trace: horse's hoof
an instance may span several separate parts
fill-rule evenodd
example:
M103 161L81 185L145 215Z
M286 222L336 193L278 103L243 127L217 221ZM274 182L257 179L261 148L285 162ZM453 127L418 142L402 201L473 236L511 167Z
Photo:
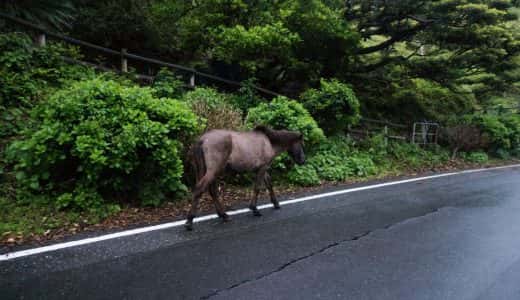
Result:
M225 222L229 222L231 221L229 217L229 215L225 214L218 217L220 217L222 221L222 222L227 223Z
M192 231L193 229L193 224L189 224L187 222L184 226L187 231Z
M263 215L259 212L261 211L255 210L254 209L253 214L254 216L259 217Z
M273 208L277 210L281 208L282 207L278 204L274 204L273 207Z

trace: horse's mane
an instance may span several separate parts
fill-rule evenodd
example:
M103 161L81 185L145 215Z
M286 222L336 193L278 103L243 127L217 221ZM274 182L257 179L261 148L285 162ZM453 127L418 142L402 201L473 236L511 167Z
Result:
M259 125L254 128L254 131L261 132L266 135L272 144L288 146L300 139L301 139L302 135L300 133L286 130L275 130L271 129L263 125Z

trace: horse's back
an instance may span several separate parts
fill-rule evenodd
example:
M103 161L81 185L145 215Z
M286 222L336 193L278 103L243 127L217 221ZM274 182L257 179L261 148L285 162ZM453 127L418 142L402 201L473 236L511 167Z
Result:
M263 134L255 131L245 132L240 132L228 130L211 130L202 135L199 140L202 144L204 151L207 165L220 170L227 165L236 171L246 171L256 169L270 162L274 153L268 138Z

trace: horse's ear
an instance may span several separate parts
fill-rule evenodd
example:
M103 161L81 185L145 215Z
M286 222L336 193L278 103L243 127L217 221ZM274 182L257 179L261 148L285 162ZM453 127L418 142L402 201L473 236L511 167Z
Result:
M301 141L303 141L303 134L301 133L298 134L298 139Z

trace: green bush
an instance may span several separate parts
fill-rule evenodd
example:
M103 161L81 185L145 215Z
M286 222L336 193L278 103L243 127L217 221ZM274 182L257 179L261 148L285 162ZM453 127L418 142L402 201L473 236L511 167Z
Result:
M516 156L520 156L520 116L516 114L507 115L501 118L501 121L508 130L509 132L508 138L510 142L510 154Z
M407 167L415 168L421 166L423 162L424 153L425 151L415 144L396 142L390 142L388 149L388 153L393 160L394 161Z
M223 103L227 103L229 100L229 96L225 94L221 93L216 90L212 88L203 87L199 87L183 95L182 100L187 103L191 105L192 103L199 102L203 102L207 104L211 108L217 107Z
M309 160L308 158L307 164L311 165L315 170L320 179L331 181L345 181L348 177L354 173L354 170L350 167L352 167L352 161L341 156L328 152L323 152L313 156Z
M426 156L425 160L428 163L432 166L438 165L446 162L450 160L450 155L449 151L438 146L425 152Z
M345 157L349 155L354 151L355 143L352 139L344 135L334 135L327 138L316 145L312 148L316 153L327 152L333 153L333 154Z
M68 64L60 57L65 56L73 58L80 58L77 49L63 46L59 44L50 43L45 47L34 47L33 42L28 35L20 33L1 33L0 38L0 181L12 181L11 166L7 164L4 152L7 144L18 137L20 131L32 125L32 120L29 116L29 111L38 103L42 101L56 89L66 84L71 80L83 79L95 75L91 69L81 66Z
M311 114L322 128L327 134L343 132L348 126L357 124L360 118L360 103L352 90L349 86L334 79L330 80L321 79L321 85L319 90L315 89L310 89L303 93L300 98L304 106Z
M364 177L376 174L377 172L377 168L370 156L365 154L357 154L350 157L346 158L349 167L352 171L352 175L359 177Z
M200 117L206 120L207 130L212 129L230 129L239 130L243 129L242 111L230 104L228 95L219 92L210 88L196 88L196 89L185 94L184 95L181 100L189 104L193 111Z
M315 144L323 140L325 137L322 130L318 126L316 122L305 108L300 103L281 96L274 99L269 103L262 103L256 107L250 109L246 119L246 126L252 128L260 124L266 125L276 129L286 129L302 132L305 141L311 144Z
M484 163L488 162L489 158L487 154L486 153L481 151L476 151L478 152L472 152L468 154L465 155L464 159L470 162L477 163Z
M43 193L56 198L56 206L83 209L95 208L102 202L116 199L121 200L138 200L143 204L157 204L169 196L176 196L187 190L181 181L183 174L183 167L180 155L184 144L202 129L197 118L184 103L166 98L157 99L152 96L151 88L127 87L113 81L107 81L97 78L77 83L57 92L34 110L33 117L38 124L25 132L23 140L12 143L7 150L9 160L15 164L16 178L24 189L37 193Z
M296 166L290 170L287 174L287 178L289 182L299 185L304 186L309 186L318 185L321 183L318 175L316 171L313 166L309 164L304 164L306 165Z
M327 151L323 151L310 156L305 166L297 166L288 172L287 179L292 183L302 185L314 185L319 184L321 180L339 182L344 181L350 177L366 177L377 173L377 168L369 155L362 153L350 153L343 155Z
M230 96L230 101L232 105L239 108L246 114L249 109L256 106L265 101L266 100L259 96L253 86L256 82L256 78L251 78L242 82L243 86L235 93Z
M361 144L362 149L364 149L376 162L381 163L385 163L387 162L389 143L385 139L384 134L376 134L364 140Z
M70 80L82 79L94 73L89 69L81 66L67 64L60 56L65 56L75 58L80 58L77 49L63 46L59 44L50 44L45 47L34 47L32 41L28 35L19 33L0 34L0 106L11 107L30 106L34 100L38 100L41 96L52 88L60 87L64 83Z
M474 124L478 126L483 131L484 137L488 139L490 143L491 151L495 152L500 149L509 150L511 149L510 132L508 128L502 123L499 117L495 115L485 114L477 114L470 116L470 121Z
M172 72L165 68L162 68L155 77L152 87L153 89L153 96L159 98L165 97L168 98L172 98L176 99L180 97L184 92L184 83L177 77Z

